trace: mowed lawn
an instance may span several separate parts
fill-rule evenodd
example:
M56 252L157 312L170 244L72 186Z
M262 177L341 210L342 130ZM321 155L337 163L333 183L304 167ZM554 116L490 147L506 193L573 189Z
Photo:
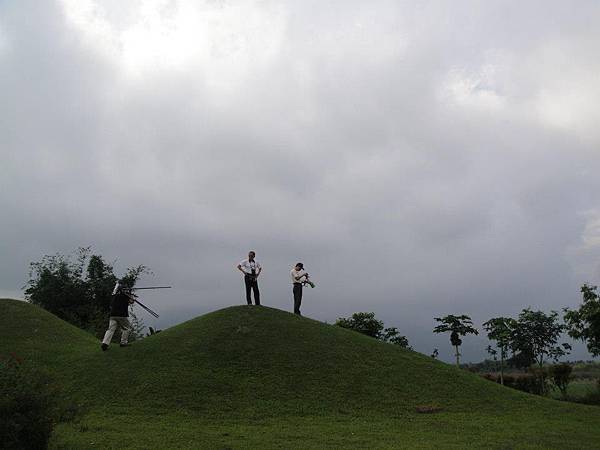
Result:
M344 329L266 307L232 307L204 315L123 348L112 346L109 352L101 353L97 339L36 307L13 300L0 300L0 353L16 352L29 363L49 370L72 401L80 405L83 412L77 421L58 425L51 442L54 448L471 448L600 448L600 408L554 401L508 389L418 353L399 348Z

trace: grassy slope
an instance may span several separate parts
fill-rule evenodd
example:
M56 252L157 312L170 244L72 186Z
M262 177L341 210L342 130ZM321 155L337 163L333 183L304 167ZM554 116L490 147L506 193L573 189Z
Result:
M115 347L103 354L94 338L32 305L2 300L0 304L0 353L13 351L51 369L69 391L88 407L89 413L79 424L61 425L55 437L54 446L81 447L100 447L225 448L279 447L283 448L362 447L426 448L434 446L457 447L552 447L589 448L600 442L600 409L556 402L506 389L425 356L382 343L353 332L269 308L231 307L202 316L143 340L126 349ZM444 412L428 415L415 413L417 405L438 405ZM32 336L26 330L38 329Z

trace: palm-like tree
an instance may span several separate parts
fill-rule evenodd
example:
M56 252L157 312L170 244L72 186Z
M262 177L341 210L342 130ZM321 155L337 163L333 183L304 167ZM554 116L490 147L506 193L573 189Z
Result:
M450 343L455 347L456 365L460 366L460 355L459 348L462 343L461 335L462 336L469 334L473 334L478 335L478 330L474 328L471 318L466 315L456 316L452 315L448 315L442 318L435 318L435 320L441 324L434 328L433 333L439 333L450 332Z

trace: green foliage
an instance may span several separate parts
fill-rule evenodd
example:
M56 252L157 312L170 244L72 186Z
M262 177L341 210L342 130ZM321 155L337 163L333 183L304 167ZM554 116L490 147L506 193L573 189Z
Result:
M501 384L504 384L503 378L504 372L505 361L511 346L511 340L513 331L516 326L516 322L513 318L497 317L489 320L482 325L487 332L488 339L495 341L498 351L489 346L487 350L493 357L496 362L496 356L499 351L500 357L500 376Z
M483 324L484 329L488 332L487 335L488 339L496 342L497 347L500 352L501 359L505 359L510 349L512 333L516 325L516 321L512 318L498 317L489 320Z
M48 376L41 372L32 370L25 365L22 359L12 353L9 357L0 357L0 432L2 448L13 449L44 449L48 447L48 442L54 426L60 418L60 411L58 401L58 392Z
M409 342L406 336L400 334L396 327L391 327L389 328L385 328L382 335L381 340L392 344L397 345L403 348L410 349L412 350L412 347L410 347Z
M436 333L450 332L450 343L455 347L456 365L460 366L460 358L459 347L462 343L460 337L469 334L478 334L478 330L474 328L471 318L466 315L456 316L452 315L448 315L442 318L435 318L436 321L442 323L434 328L433 332Z
M522 373L505 374L501 380L499 375L487 373L482 376L491 381L501 384L503 381L504 386L521 391L536 395L543 395L546 391L543 385L540 381L541 379L545 384L546 377L539 373L537 367L534 372Z
M354 314L348 318L339 318L334 324L343 328L351 329L358 332L377 339L381 338L384 327L383 322L375 318L375 314L372 312L359 312Z
M550 378L552 385L560 391L563 397L566 396L568 386L572 379L571 373L572 375L573 367L569 364L564 363L560 364L557 364L550 367L549 372Z
M397 345L403 348L411 349L407 337L400 334L396 327L384 328L384 323L376 318L374 312L358 312L347 318L338 318L334 325L344 328L350 329L382 341Z
M512 350L517 357L513 359L519 367L527 367L535 362L541 368L547 359L556 360L568 354L571 348L569 344L565 343L558 345L559 339L566 327L558 322L558 313L552 310L549 315L541 311L533 311L529 308L525 308L519 315L518 319L513 325L510 341Z
M38 262L30 263L30 276L24 296L32 303L40 306L61 318L83 329L93 321L102 307L101 299L94 299L93 303L88 293L88 289L83 278L84 264L89 252L89 248L79 248L75 263L69 258L62 255L45 256Z
M31 263L29 278L25 292L25 296L28 301L45 309L71 324L91 332L100 338L106 328L110 307L112 291L117 280L112 265L105 262L102 256L91 254L91 248L78 248L74 258L58 254L44 256L40 261ZM128 268L125 275L122 279L126 286L133 287L141 274L149 273L147 267L141 265L136 267ZM134 325L132 335L132 341L137 336L142 336L143 323L131 312L131 321Z
M597 286L592 286L585 284L581 288L583 299L583 303L575 310L564 309L565 312L564 319L568 328L568 333L572 338L580 340L586 343L588 351L594 356L600 356L600 296L597 291Z

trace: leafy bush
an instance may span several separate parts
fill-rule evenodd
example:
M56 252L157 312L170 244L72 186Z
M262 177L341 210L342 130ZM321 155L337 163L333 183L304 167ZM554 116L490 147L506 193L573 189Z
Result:
M551 380L553 386L559 389L564 398L567 393L567 389L569 384L572 379L571 374L574 368L569 364L564 363L562 364L556 364L551 367L549 372Z
M376 318L374 312L358 312L347 318L338 318L334 325L344 328L350 329L382 341L390 343L408 349L412 350L409 344L407 337L401 334L396 327L384 328L384 323Z
M109 315L112 293L117 277L114 273L113 266L105 262L102 256L91 254L91 247L79 248L74 262L72 256L56 255L46 255L40 261L31 263L25 298L30 302L43 308L64 320L101 338L106 330ZM143 274L151 273L145 265L127 268L125 276L121 278L126 286L133 287L138 279ZM143 323L131 310L130 317L132 328L130 340L143 337Z
M359 312L354 314L348 318L338 318L335 324L340 327L350 329L374 338L379 339L381 338L384 327L383 322L375 318L375 314L372 312Z
M54 426L61 418L61 412L59 391L46 374L31 369L17 356L12 354L8 357L0 358L0 436L2 436L2 448L13 449L46 449Z
M537 395L543 395L546 391L545 387L546 385L546 377L540 378L540 375L536 373L525 373L521 374L504 374L504 386ZM500 384L501 380L499 375L487 373L483 375L484 378L497 383Z
M568 329L568 333L572 338L580 340L586 343L588 351L594 356L600 356L600 295L597 291L598 287L585 284L580 288L583 295L583 302L576 311L565 308L565 319Z

